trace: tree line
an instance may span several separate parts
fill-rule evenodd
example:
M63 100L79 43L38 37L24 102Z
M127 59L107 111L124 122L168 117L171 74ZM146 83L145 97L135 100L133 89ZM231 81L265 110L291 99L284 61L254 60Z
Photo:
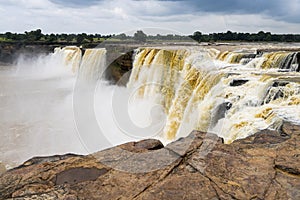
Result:
M226 41L257 42L300 42L300 34L273 34L270 32L266 32L260 31L257 33L240 33L228 31L225 33L218 33L202 34L201 32L197 31L192 35L190 35L190 37L199 42L209 42Z
M14 33L8 32L0 34L0 41L9 42L23 42L28 43L34 42L53 43L76 43L83 44L81 43L101 42L106 39L112 37L112 35L90 34L83 33L77 34L65 34L67 33L57 34L52 33L50 34L43 34L41 29L36 29L38 30L33 30L28 32L26 31L23 33Z
M111 41L147 42L156 41L187 41L191 38L198 42L227 42L231 41L244 42L300 42L300 34L273 34L270 32L265 32L261 31L257 33L240 33L228 31L224 33L216 33L204 34L199 31L194 32L192 35L186 36L171 34L163 35L159 34L155 35L148 35L139 29L133 36L127 35L124 33L116 35L115 34L111 35L91 34L82 33L78 34L65 34L67 33L57 34L52 33L50 34L43 34L41 29L36 29L38 30L26 31L23 33L14 33L8 32L0 34L0 42L8 42L39 43L67 43L74 44L99 43L111 37Z

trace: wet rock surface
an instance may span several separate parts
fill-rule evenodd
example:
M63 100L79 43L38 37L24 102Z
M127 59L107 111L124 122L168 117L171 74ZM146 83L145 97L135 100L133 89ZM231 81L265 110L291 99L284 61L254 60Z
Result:
M52 181L56 184L54 185L70 184L74 184L87 181L94 181L100 176L108 172L108 170L104 168L100 169L94 167L92 168L86 168L81 167L77 168L73 168L63 171L56 175L55 179Z
M5 165L0 162L0 175L6 171L6 167L4 166Z
M284 122L280 131L265 130L247 138L236 141L229 145L223 144L221 139L214 135L193 131L188 137L180 139L164 147L158 140L145 140L138 142L131 142L86 156L69 155L44 158L35 158L28 161L19 167L8 171L0 176L0 199L131 199L300 199L300 151L299 147L300 137L300 126L286 122Z
M58 46L59 45L53 45L43 44L39 45L33 44L13 43L9 43L1 42L0 45L0 63L3 65L12 64L17 61L16 60L21 54L26 57L32 57L37 56L41 54L47 54L53 52L54 48Z
M230 86L237 87L235 86L240 86L248 82L250 80L232 80L234 81L230 82Z

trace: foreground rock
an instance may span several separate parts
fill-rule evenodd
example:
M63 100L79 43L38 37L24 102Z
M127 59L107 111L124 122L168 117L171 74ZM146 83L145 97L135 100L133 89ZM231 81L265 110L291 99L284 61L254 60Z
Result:
M6 171L6 167L0 162L0 175Z
M209 134L194 131L187 137L170 144L165 147L157 140L146 140L138 142L132 142L87 156L81 156L69 154L62 156L55 156L44 158L35 158L25 162L22 166L4 173L0 178L0 199L92 199L300 199L300 151L299 147L300 137L300 127L289 123L284 123L280 132L270 131L263 131L245 139L237 141L230 145L223 144L221 139Z

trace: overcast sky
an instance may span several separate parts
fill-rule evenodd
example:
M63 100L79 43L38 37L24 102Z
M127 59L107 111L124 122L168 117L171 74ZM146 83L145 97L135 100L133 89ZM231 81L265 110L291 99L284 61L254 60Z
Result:
M147 27L154 27L160 29L169 29L177 31L184 34L191 34L198 30L205 33L214 32L225 32L228 30L239 32L257 32L261 30L276 33L300 33L300 0L184 0L151 0L147 1L141 0L0 0L0 32L22 32L39 28L45 33L49 33L53 32L60 33L77 33L81 32L107 34L116 33L120 33Z

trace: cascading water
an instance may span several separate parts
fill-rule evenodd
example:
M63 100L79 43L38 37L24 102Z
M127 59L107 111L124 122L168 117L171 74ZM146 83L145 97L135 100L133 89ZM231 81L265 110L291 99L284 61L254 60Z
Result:
M230 143L237 139L246 137L260 130L268 128L278 128L283 120L287 120L300 122L299 101L300 78L298 72L299 60L298 53L286 52L267 53L257 57L254 53L244 52L224 52L215 57L208 50L192 49L177 50L171 49L152 49L146 48L139 51L135 58L132 74L127 88L138 88L137 98L156 98L164 107L168 118L161 137L168 141L187 135L194 129L202 131L211 131L223 138L226 143ZM277 72L280 69L286 69L291 72ZM242 59L248 59L248 62L243 62ZM281 80L289 80L285 84ZM267 70L272 68L277 70Z
M106 50L102 48L97 48L99 49L86 49L80 65L79 74L78 74L80 78L82 78L86 80L98 80L101 76L104 71L106 56Z
M25 160L37 155L46 155L61 154L69 152L84 154L89 153L83 146L77 135L74 120L72 102L73 90L77 79L76 75L82 73L80 76L85 80L89 80L96 78L96 74L103 71L105 60L105 51L101 49L86 50L86 55L82 57L82 50L77 47L69 46L62 48L56 48L53 53L31 57L27 57L21 56L17 62L16 70L1 71L0 76L0 100L1 120L0 129L2 140L0 140L0 150L2 153L0 157L0 162L6 163L8 168L16 166ZM90 75L95 73L95 77Z
M81 52L80 48L79 48L75 46L66 46L68 47L61 48L57 48L54 50L54 54L59 54L62 58L63 61L62 61L66 67L71 68L72 72L75 73L76 73L79 67L81 59Z
M218 59L222 61L224 61L233 64L245 64L250 61L250 60L256 56L257 55L253 52L232 52L227 51L220 53L217 58Z
M239 51L235 52L225 51L219 54L217 57L218 60L226 62L232 64L238 64L245 65L249 67L261 69L280 69L283 71L292 71L299 72L300 70L299 63L300 59L300 55L299 52L278 51L276 52L266 52L261 55L253 51L251 53L248 49L243 51Z
M115 123L114 119L109 119L113 114L110 108L114 97L113 93L117 90L120 94L119 102L128 101L122 96L132 93L132 106L128 106L129 117L139 125L147 125L151 120L146 115L153 104L159 104L163 109L158 111L157 119L160 120L161 114L166 116L166 121L163 127L155 137L167 143L180 137L188 135L192 130L209 131L221 136L227 144L237 139L244 138L260 130L268 128L275 129L281 126L282 119L300 123L300 96L299 53L286 51L259 53L252 49L232 52L220 52L215 49L204 49L196 47L142 48L136 51L133 66L127 88L110 85L100 78L104 70L106 57L106 49L86 49L83 56L80 48L74 47L56 48L54 53L33 59L19 59L17 72L10 76L6 73L1 74L0 105L2 123L0 127L4 139L1 144L1 152L6 152L0 158L4 162L14 166L35 155L47 155L71 152L82 154L92 153L83 148L82 141L78 139L72 104L73 92L77 77L88 85L97 80L101 81L95 92L95 114L98 121L103 123L105 137L110 138L111 146L136 139L124 134ZM87 129L83 136L89 131L91 121L89 117L83 116L83 123ZM103 149L99 141L91 148L92 152ZM91 137L92 143L99 139ZM132 135L138 135L143 133L137 132ZM84 92L78 95L84 96Z
M63 48L55 48L54 53L46 55L40 55L37 57L27 57L21 56L18 60L16 65L17 67L16 75L34 76L38 78L47 77L47 78L52 77L56 77L62 75L67 75L72 73L76 73L79 67L81 59L81 51L79 47L68 46Z

